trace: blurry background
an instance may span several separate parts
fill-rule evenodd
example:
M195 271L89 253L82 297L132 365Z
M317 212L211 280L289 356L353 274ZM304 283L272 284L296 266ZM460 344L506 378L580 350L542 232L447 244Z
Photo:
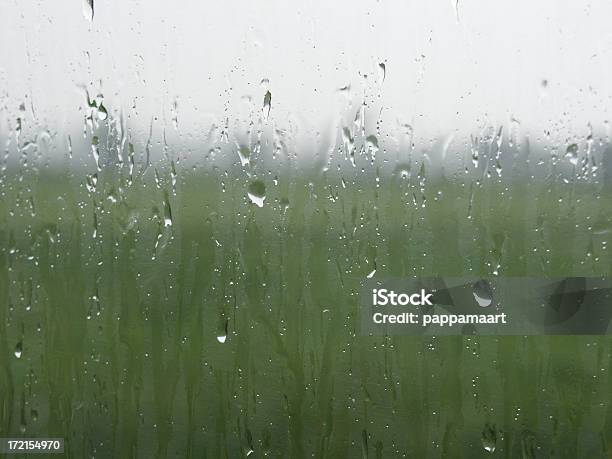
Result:
M612 343L608 336L370 336L360 330L358 293L367 279L423 277L604 277L612 274L612 151L609 139L612 51L610 2L508 1L176 2L142 1L26 2L0 1L0 437L65 437L68 457L490 457L610 457L612 434Z
M103 93L108 111L125 116L131 128L147 133L151 124L164 126L176 119L179 131L195 142L204 140L212 125L236 127L254 109L261 109L267 89L273 94L270 121L277 128L294 129L296 140L324 147L342 123L340 118L349 105L366 104L366 118L372 126L377 120L387 134L394 134L403 123L412 126L416 140L428 141L435 136L457 134L456 143L490 125L531 135L533 141L572 142L589 134L588 122L599 135L607 136L612 87L612 34L609 23L612 7L608 1L568 2L523 0L502 2L447 0L434 2L326 1L285 2L278 0L262 2L243 1L213 2L185 1L170 5L157 1L126 1L94 0L93 14L88 2L21 2L14 0L0 4L0 115L13 123L17 107L25 102L26 116L55 133L81 129L82 117L77 109L85 105L84 87L93 95ZM0 129L7 130L6 119Z

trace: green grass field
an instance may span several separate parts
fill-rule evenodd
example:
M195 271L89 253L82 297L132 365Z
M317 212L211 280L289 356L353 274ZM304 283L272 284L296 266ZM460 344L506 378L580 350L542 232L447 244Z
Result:
M612 456L612 341L607 337L372 337L361 334L357 293L369 272L377 277L489 275L526 276L611 275L612 193L589 181L564 183L561 179L475 180L472 175L422 180L393 173L375 175L286 169L248 177L237 164L227 169L196 169L166 164L129 180L125 169L103 169L95 181L81 173L9 168L2 175L0 212L0 437L65 437L68 457L330 457L445 457L573 457L595 458ZM251 202L248 192L265 193L258 179L266 186L263 208Z

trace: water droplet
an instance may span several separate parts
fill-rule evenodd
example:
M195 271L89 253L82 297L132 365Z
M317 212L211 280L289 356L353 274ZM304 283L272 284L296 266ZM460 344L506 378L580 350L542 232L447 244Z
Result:
M249 457L254 454L255 451L254 451L252 434L249 428L247 426L246 431L246 441L245 454L248 458Z
M497 434L494 426L491 426L488 422L484 428L482 432L481 440L484 450L489 453L493 453L496 448Z
M270 91L269 90L265 93L264 97L263 108L265 113L266 109L267 109L266 118L269 117L271 106L271 100L272 96Z
M492 301L492 292L491 288L489 284L486 280L480 280L473 284L473 295L477 302L480 307L487 307L491 305Z
M354 138L351 131L348 127L342 127L342 137L345 153L349 158L350 156L351 163L354 167L356 166L355 161L355 151Z
M265 192L266 194L266 188L264 183L259 180L255 180L249 184L248 190L247 194L252 203L253 203L259 207L263 207L266 197Z
M280 200L281 211L284 213L286 213L289 208L289 202L288 198L284 197Z
M103 121L107 119L108 115L107 109L105 108L103 104L100 104L97 111L97 115L99 120Z
M379 148L379 146L377 137L374 135L369 135L366 139L366 141L368 145L369 148L375 148L377 151Z
M20 359L22 355L23 349L23 345L22 341L19 341L16 345L14 350L14 354L17 359Z
M83 0L83 14L85 18L89 21L93 21L94 15L94 1L92 0Z
M479 164L479 155L478 144L479 142L477 137L475 137L471 136L471 155L472 161L474 168L478 168Z
M242 168L250 163L250 158L251 152L248 146L238 146L238 153L240 160Z
M98 136L94 136L92 137L91 146L92 154L94 158L97 170L101 172L100 162L100 158L98 146L99 144L99 140Z
M93 229L92 238L95 239L97 238L98 228L98 223L97 214L94 210L93 217Z
M216 337L218 342L222 344L226 342L228 333L228 320L227 318L223 318L220 322L218 332Z
M571 164L576 165L578 164L578 144L574 143L568 146L566 150L566 156L569 160Z
M399 164L394 168L394 173L400 177L400 178L405 180L409 178L410 176L410 165L408 164Z
M164 194L164 226L167 227L172 226L173 222L172 217L172 212L169 200L168 194L166 191Z
M174 193L176 193L176 189L177 175L176 169L174 161L171 161L171 168L170 172L171 180L171 185Z
M379 70L379 77L380 83L383 83L385 81L386 75L386 64L384 63L380 63L378 64Z

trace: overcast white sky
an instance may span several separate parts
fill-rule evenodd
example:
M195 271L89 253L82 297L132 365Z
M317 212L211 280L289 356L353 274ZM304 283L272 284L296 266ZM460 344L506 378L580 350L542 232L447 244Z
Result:
M347 107L347 100L336 89L350 84L357 104L366 90L369 106L383 109L385 119L410 123L421 136L456 130L475 130L487 124L499 125L514 117L537 136L545 129L583 134L589 121L597 130L609 116L612 92L612 3L606 1L460 0L456 9L455 0L429 1L346 1L226 0L222 1L96 0L93 23L86 20L79 0L54 2L42 1L1 0L0 5L0 98L6 114L31 97L38 123L59 130L81 125L84 97L79 85L102 89L108 109L118 111L121 107L133 126L147 127L153 114L169 120L173 101L177 99L179 125L182 132L204 132L211 122L244 110L244 96L252 96L254 105L260 106L265 92L259 81L268 77L272 94L272 115L277 124L293 120L305 129L325 126ZM384 61L387 77L381 82L377 66Z

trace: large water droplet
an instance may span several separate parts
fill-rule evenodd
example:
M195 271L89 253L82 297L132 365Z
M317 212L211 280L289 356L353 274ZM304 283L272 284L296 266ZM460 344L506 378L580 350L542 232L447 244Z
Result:
M93 21L94 15L94 1L92 0L83 0L83 14L85 18L89 21Z
M100 104L97 111L97 115L99 120L103 121L107 119L108 118L108 114L107 110L103 104Z
M264 181L256 180L249 184L248 190L247 194L252 203L253 203L259 207L263 207L266 197L265 192L266 194L266 188L263 182Z
M569 160L571 164L576 165L578 164L578 145L574 143L570 145L569 145L566 150L566 156Z
M367 150L370 154L372 162L374 161L376 157L376 153L379 151L379 147L378 138L374 135L370 135L366 137L366 146Z
M348 127L342 127L342 137L344 149L346 154L350 159L351 163L354 167L356 166L355 161L355 148L354 137L351 131Z
M369 148L375 148L377 151L379 147L379 146L377 137L374 135L369 135L368 137L367 135L366 141L367 143Z
M23 345L22 341L19 341L16 345L14 350L14 354L17 359L20 359L22 355L23 349Z
M228 333L228 318L224 318L220 321L217 334L217 341L222 344L226 342Z
M250 158L251 152L248 146L239 146L238 149L238 154L240 159L241 165L243 167L249 164L250 162Z
M491 305L492 301L492 292L491 288L489 284L486 280L480 280L473 284L473 295L477 302L480 307L487 307Z
M164 192L164 226L167 227L172 226L173 222L172 217L172 212L169 200L168 192Z
M266 118L269 116L271 107L271 100L272 96L270 91L269 90L265 93L264 97L263 108L266 113Z
M484 450L489 453L493 453L496 448L497 435L495 430L495 426L491 426L491 425L487 423L484 428L482 432L481 440Z

